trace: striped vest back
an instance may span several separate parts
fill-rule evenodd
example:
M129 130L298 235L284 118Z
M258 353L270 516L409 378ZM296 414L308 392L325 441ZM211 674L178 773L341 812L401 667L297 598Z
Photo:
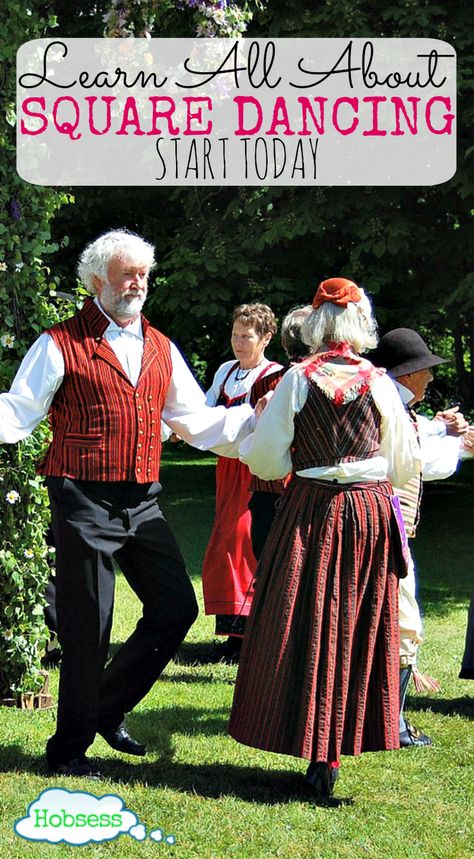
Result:
M82 310L69 319L52 327L48 332L62 353L65 366L65 376L48 412L54 438L38 470L42 475L63 476L90 481L129 481L144 483L158 481L161 449L161 414L168 390L172 369L169 340L142 318L144 345L141 371L136 388L132 384L103 334L110 323L91 298L87 300Z
M349 402L338 405L321 390L315 381L308 377L308 396L304 407L295 417L295 433L292 454L293 471L300 471L308 468L332 466L342 462L352 462L372 458L378 455L380 450L380 432L381 416L375 404L369 388Z

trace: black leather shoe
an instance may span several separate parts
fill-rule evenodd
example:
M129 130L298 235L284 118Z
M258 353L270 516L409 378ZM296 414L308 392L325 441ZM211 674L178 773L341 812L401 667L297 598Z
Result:
M330 767L324 762L310 762L304 781L306 785L315 796L318 801L325 801L330 799L333 795L335 783L339 776L339 769L336 767Z
M115 729L105 730L99 730L98 733L103 737L110 747L120 752L143 757L146 753L146 747L134 740L129 734L123 723Z
M81 756L62 763L52 763L48 762L48 766L51 773L75 777L88 778L97 781L102 779L102 775L85 756Z
M423 733L421 730L405 719L405 730L400 733L400 747L405 748L413 746L432 746L433 744L432 738Z

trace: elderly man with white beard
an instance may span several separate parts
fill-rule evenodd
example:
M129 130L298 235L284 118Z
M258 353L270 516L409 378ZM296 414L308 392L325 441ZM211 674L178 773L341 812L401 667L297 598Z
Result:
M145 754L145 748L129 736L123 717L144 697L175 653L197 615L197 601L180 551L158 505L161 418L181 437L200 449L213 448L226 456L247 433L246 425L253 412L248 404L231 410L210 407L177 348L140 313L147 294L147 279L154 260L154 248L140 237L123 229L106 233L87 246L79 260L78 275L91 294L77 314L43 333L28 351L8 393L0 395L0 441L14 443L26 437L47 414L53 431L52 441L37 471L45 477L50 499L56 554L58 636L63 650L56 731L47 743L47 760L51 772L100 779L100 774L85 755L97 732L116 750L137 755ZM114 558L143 605L143 613L130 637L105 668L112 622L114 590Z

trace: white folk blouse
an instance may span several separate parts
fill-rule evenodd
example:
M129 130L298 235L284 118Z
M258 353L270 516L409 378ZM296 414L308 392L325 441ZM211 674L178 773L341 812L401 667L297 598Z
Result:
M421 455L416 435L393 382L387 375L383 374L374 378L370 385L375 404L381 415L381 438L380 455L370 459L354 462L342 462L333 466L312 468L297 472L298 476L342 482L375 481L389 478L394 484L401 485L421 471ZM242 442L239 449L241 460L249 466L251 472L266 480L271 480L285 477L292 469L290 449L294 435L294 418L306 402L308 391L308 380L298 364L286 373L277 387L274 394L257 423L255 431ZM345 370L355 374L359 371L356 366ZM340 364L334 363L334 372L340 371Z

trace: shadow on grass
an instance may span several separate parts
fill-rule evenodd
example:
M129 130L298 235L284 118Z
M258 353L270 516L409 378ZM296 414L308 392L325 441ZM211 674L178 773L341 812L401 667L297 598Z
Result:
M235 677L226 677L216 673L200 673L192 674L183 672L181 673L167 674L161 675L160 682L167 683L214 684L217 682L229 685L235 685ZM199 668L200 668L200 665L189 666Z
M440 618L449 616L454 609L463 608L468 598L467 591L465 596L465 600L453 596L448 587L440 585L436 587L422 584L421 589L422 593L421 600L422 615L434 616Z
M258 767L245 767L226 764L206 764L202 765L175 763L161 769L158 761L159 771L152 774L154 766L150 764L147 778L150 783L206 798L217 799L224 796L232 796L248 802L270 805L291 803L295 801L307 801L315 805L314 797L304 784L302 774L276 769L268 771ZM327 803L328 808L346 804L352 804L353 800L349 797L340 797ZM155 775L157 780L152 782Z
M425 482L424 487L420 525L412 547L414 553L422 612L427 616L438 618L446 617L455 609L469 602L472 593L474 544L474 534L468 523L472 521L474 510L474 462L463 462L457 473L448 480Z
M407 696L406 703L406 708L411 711L415 712L430 711L444 715L451 716L460 716L474 721L474 697L465 697L449 699L445 699L441 697L413 697ZM473 685L473 695L474 693L474 683Z
M170 665L180 665L192 667L219 665L225 664L219 654L215 650L215 645L214 641L207 641L203 642L184 642L179 649L175 657L171 660ZM204 676L199 674L193 675L183 673L181 676L173 675L169 676L165 675L160 675L160 682L167 681L176 682L180 680L199 683L214 682L216 678L212 675ZM109 659L113 658L123 645L124 642L115 642L109 645Z
M232 796L248 802L269 805L284 804L296 801L307 801L312 804L316 804L311 792L304 786L302 774L277 769L269 771L256 767L244 767L227 764L188 764L160 759L146 762L142 759L137 763L131 763L129 759L114 759L91 755L97 768L102 772L107 782L115 782L119 784L139 784L151 787L172 789L185 794L211 799ZM49 778L56 784L68 784L69 778L49 773L45 759L26 754L17 744L0 748L0 772L20 771ZM91 789L96 796L102 793L101 782L92 782L85 778L80 780L85 790ZM351 797L335 798L322 806L329 808L353 804Z
M170 758L172 754L172 737L177 734L189 736L201 735L210 737L227 734L227 727L230 713L228 707L208 709L175 706L143 711L136 711L127 716L127 726L133 736L137 735L137 739L143 740L148 748L163 757Z

